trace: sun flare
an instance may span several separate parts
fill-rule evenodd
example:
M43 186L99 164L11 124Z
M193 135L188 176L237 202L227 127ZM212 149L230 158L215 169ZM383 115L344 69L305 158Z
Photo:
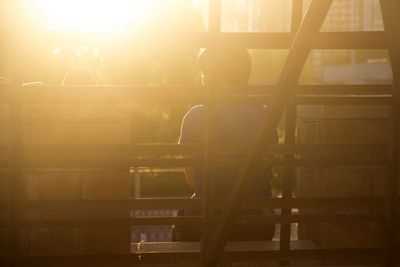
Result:
M155 8L160 0L36 0L41 10L47 18L47 24L50 29L61 30L67 30L90 31L98 32L119 31L123 31L130 25L138 23L146 17L151 10Z

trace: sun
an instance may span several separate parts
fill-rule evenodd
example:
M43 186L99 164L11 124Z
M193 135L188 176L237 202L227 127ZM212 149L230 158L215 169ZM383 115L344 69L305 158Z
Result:
M45 18L48 29L58 30L96 32L115 32L124 31L129 27L140 27L142 22L157 18L148 18L155 14L162 9L167 10L174 6L190 5L192 9L204 8L209 0L32 0L39 9L39 13Z
M72 30L96 32L107 32L124 31L127 27L133 23L138 23L145 18L150 11L158 6L159 0L36 0L36 1L47 20L47 25L50 29L59 30Z

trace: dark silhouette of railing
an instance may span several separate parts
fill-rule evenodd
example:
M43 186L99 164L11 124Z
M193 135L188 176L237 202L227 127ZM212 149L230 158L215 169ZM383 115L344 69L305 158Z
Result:
M396 236L399 220L398 206L400 201L398 194L400 139L399 106L400 42L395 11L400 8L397 0L381 0L385 28L385 32L356 32L340 33L318 32L332 0L314 0L302 23L302 1L295 0L293 5L292 32L271 34L261 33L219 33L220 1L212 1L210 7L210 33L197 35L194 45L212 49L221 44L240 43L246 48L290 48L290 53L277 85L271 86L252 86L241 88L241 93L219 95L210 92L215 86L212 82L208 91L197 88L180 87L106 86L75 86L58 88L54 86L24 87L14 84L0 86L0 102L9 106L10 145L2 147L1 167L7 175L9 200L0 202L0 208L6 216L0 222L0 226L8 238L5 247L9 249L2 261L11 266L24 265L69 263L74 265L98 263L115 265L149 263L161 263L172 260L176 262L200 262L204 266L215 266L222 257L234 260L248 259L286 262L306 260L355 260L366 263L382 262L389 266L398 263ZM51 169L126 171L133 167L186 167L203 160L209 170L218 160L213 160L218 153L227 154L245 150L245 147L213 144L209 135L205 146L160 144L108 146L37 146L24 144L24 127L31 122L22 115L24 105L86 103L133 104L137 101L164 103L171 100L175 103L207 103L211 106L224 101L259 103L269 103L270 110L264 119L266 128L250 146L237 183L227 203L206 197L202 199L164 199L26 200L23 196L24 184L23 173L30 170ZM125 250L114 253L95 253L83 255L21 255L20 235L25 229L62 227L85 227L89 228L140 225L166 225L202 222L204 235L201 243L127 244ZM388 145L299 145L295 143L297 105L382 105L391 106L391 140ZM298 85L297 80L310 50L317 49L368 49L389 48L393 75L393 85ZM389 172L386 182L386 193L384 197L308 198L293 198L293 178L297 166L355 166L374 165L388 166ZM383 246L372 248L360 248L321 249L306 241L290 241L290 223L309 223L313 222L371 222L385 225L386 234ZM87 218L81 217L61 218L30 218L26 212L45 207L82 209L96 207L106 211L112 211L117 208L128 210L137 209L174 209L207 207L204 217L122 217ZM272 166L282 166L284 170L283 194L281 198L243 200L239 197L245 180L252 174L253 166L265 153L275 156L267 161ZM229 244L224 252L231 222L235 219L251 222L281 223L280 241ZM351 208L373 208L381 212L341 214L292 214L292 208ZM262 148L278 123L286 110L286 127L285 144L269 146L265 152ZM282 215L249 216L236 218L238 207L243 206L282 209ZM217 220L209 217L210 206L224 206L224 214Z

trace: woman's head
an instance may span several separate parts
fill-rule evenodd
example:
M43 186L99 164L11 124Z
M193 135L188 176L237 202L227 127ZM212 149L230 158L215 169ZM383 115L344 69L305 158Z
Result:
M211 51L207 49L200 53L198 60L198 65L200 70L202 74L206 79L209 74L210 69L215 69L215 76L218 82L222 82L229 85L247 85L250 77L252 61L250 55L246 49L232 47L224 48L219 48ZM211 64L215 64L214 68L210 68Z

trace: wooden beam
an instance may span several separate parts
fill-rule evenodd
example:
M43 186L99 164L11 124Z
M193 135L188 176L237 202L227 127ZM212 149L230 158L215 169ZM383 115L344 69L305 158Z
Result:
M37 219L21 220L18 226L21 228L43 228L50 227L48 228L81 227L91 227L102 226L106 227L121 226L144 225L189 225L193 224L200 225L201 221L201 216L188 216L168 217L148 216L150 217L114 218L96 218L84 219L80 218L66 219Z
M294 100L295 104L303 106L312 105L322 106L343 105L355 105L362 106L375 105L386 106L391 105L392 101L392 97L390 95L368 96L370 95L356 96L324 96L302 95L298 95ZM243 103L257 105L270 105L273 100L271 96L246 96L240 97L236 96L234 97L226 97L220 101L223 103Z
M321 32L317 34L315 41L312 45L314 49L387 49L387 45L384 37L384 32L380 31L375 32Z
M68 255L46 256L26 256L21 258L18 262L18 266L41 267L64 266L72 266L76 267L95 266L135 266L142 263L140 257L136 254L103 254L97 253L99 254L81 255Z
M208 83L204 85L207 90L207 95L205 108L204 125L204 137L203 141L204 147L203 175L201 184L202 188L202 213L201 236L201 257L200 262L202 266L207 266L206 260L208 248L207 244L208 244L211 237L214 220L214 213L213 209L214 201L214 184L216 160L216 134L215 127L216 123L217 101L218 74L216 56L218 52L217 47L224 45L219 40L221 33L221 11L222 5L221 0L214 0L209 2L209 33L210 39L207 47L208 51L207 63L207 77ZM196 193L198 196L199 192Z
M96 218L84 219L80 218L66 219L21 219L18 225L19 229L24 228L42 228L87 227L91 227L102 226L106 227L121 226L144 225L170 225L174 224L179 225L201 225L201 216L180 216L176 217L140 216L142 217L124 218ZM249 215L237 217L236 223L257 224L263 223L267 224L274 223L327 223L338 222L343 223L368 222L385 223L386 219L384 214L320 214L297 215ZM400 218L398 216L394 219L398 222Z
M83 172L86 171L97 171L114 170L129 171L132 167L155 168L173 168L195 166L202 163L201 158L193 158L189 159L101 159L45 159L47 160L33 159L22 161L22 169L32 171L42 171L44 170L51 171L56 169L66 171L71 170ZM361 154L333 155L327 155L323 158L318 157L296 158L292 159L288 158L277 158L264 160L266 166L276 167L277 166L295 166L327 168L338 166L363 166L372 164L375 165L387 165L388 161L387 156L382 153L377 155L372 153L366 155ZM231 159L221 159L217 158L215 161L219 165L228 167L243 163L245 159L241 158ZM0 168L9 168L9 161L0 161Z
M76 170L82 171L94 170L119 169L127 171L132 167L138 167L151 168L151 172L166 172L161 168L173 168L196 165L202 163L199 157L203 150L201 145L189 145L166 144L140 145L123 147L115 146L23 146L24 157L21 163L23 168L40 171L50 171L56 168L61 168L64 172ZM307 158L286 159L281 157L267 159L266 163L272 166L307 166L314 164L318 166L331 166L335 164L352 165L364 165L368 163L383 164L387 163L388 146L384 145L354 144L343 144L339 145L272 145L267 155L306 155ZM246 152L248 147L244 145L231 145L217 144L216 149L217 162L229 166L240 164L243 160L242 155ZM10 167L10 154L8 147L4 147L4 152L1 156L0 167L6 169ZM226 159L224 155L238 155L235 159ZM337 154L342 154L338 159ZM321 154L325 156L321 159Z
M58 209L67 208L84 208L102 207L103 209L124 208L135 210L136 209L144 210L151 209L201 209L201 199L176 198L178 199L151 198L150 199L100 200L38 200L26 201L22 203L23 210L28 211L38 209L50 209L54 208ZM263 208L267 209L276 208L301 208L305 209L347 208L381 208L385 206L385 198L381 197L347 197L343 198L325 197L319 197L317 198L295 198L290 199L276 198L251 198L243 200L243 207L248 208ZM216 198L214 205L217 209L225 206L225 200ZM7 208L7 203L0 202L0 207ZM397 197L397 203L400 204L400 197Z
M217 222L213 237L209 244L208 250L207 263L208 266L213 266L217 264L226 244L231 227L231 223L237 215L240 207L241 197L246 188L247 182L257 171L260 162L264 156L266 148L272 139L277 125L285 110L286 105L293 96L293 91L297 84L297 80L307 59L312 44L313 38L320 28L331 4L333 0L318 0L312 2L308 12L294 40L278 83L278 89L274 95L269 111L263 119L263 126L257 134L256 138L252 141L246 158L237 179L234 184L233 189L229 197L227 207Z
M23 142L22 112L22 108L20 96L20 87L14 85L15 87L12 94L10 107L11 119L11 124L10 135L11 139L9 168L10 172L8 184L9 188L9 201L8 199L9 207L9 241L8 239L9 257L11 266L16 266L20 256L20 246L19 242L20 238L20 230L18 226L21 218L21 203L23 196L22 190L23 186L22 182L23 154L22 146Z
M43 267L52 266L91 266L95 265L122 266L157 264L162 264L166 262L175 263L191 263L200 261L199 252L199 243L177 243L173 242L157 243L148 242L146 243L131 243L131 254L113 254L69 255L47 256L34 256L22 258L19 263L23 266L39 266ZM237 262L248 260L250 258L255 261L264 263L269 262L273 262L286 259L292 259L297 261L312 260L335 260L336 263L338 258L343 259L342 263L352 264L356 258L356 263L363 263L369 265L376 262L382 255L382 249L378 248L358 248L336 249L318 249L312 244L306 241L297 241L291 242L292 250L288 253L283 253L278 250L278 241L270 242L231 242L223 256ZM317 266L325 266L323 265L314 265Z
M390 105L392 101L392 97L383 95L381 96L299 96L294 100L300 105L367 105Z
M398 12L400 9L400 2L397 0L380 0L385 30L385 39L389 47L390 62L391 64L393 77L392 108L391 117L392 121L391 126L392 126L390 159L389 174L386 180L386 244L385 249L386 253L385 262L386 266L392 266L395 264L398 253L398 249L396 249L396 243L398 227L398 221L396 220L397 206L396 199L398 195L398 190L400 175L400 89L400 29L398 25Z
M285 145L294 145L296 141L296 133L297 111L297 102L293 101L288 104L286 111L285 122L285 135L284 139ZM295 179L295 169L293 165L284 167L281 179L282 179L282 199L291 201L294 187L293 182ZM292 32L294 33L298 32L299 28L300 28L303 15L303 7L304 3L303 0L292 1ZM283 223L280 228L279 239L280 240L279 247L281 252L286 253L290 250L291 227L291 223ZM292 208L288 208L286 209L281 209L281 215L287 216L292 214ZM285 159L294 159L294 155L285 155ZM279 264L284 265L288 264L288 262L282 262ZM296 96L298 93L298 89L295 94Z
M58 86L42 86L44 87L24 88L21 94L21 102L24 104L74 104L78 103L87 104L107 104L111 105L124 104L140 104L145 103L149 105L156 103L170 103L170 102L186 104L191 103L204 103L206 98L206 92L203 87L193 86L92 86L76 86L65 88ZM332 96L349 95L358 96L367 95L371 96L376 95L391 95L392 91L392 86L388 84L342 85L322 85L298 85L297 89L299 94L304 96L311 95L328 95ZM230 91L233 93L220 95L217 98L222 99L235 95L250 96L271 96L276 89L276 85L267 85L263 86L231 87L216 91ZM12 90L7 86L0 86L0 104L9 104Z
M298 92L299 90L299 94L310 95L370 95L391 95L392 91L392 86L389 84L372 84L354 85L356 84L348 85L324 85L299 85Z
M186 37L186 46L196 48L204 48L209 47L214 41L223 46L234 44L238 45L244 48L253 49L289 49L294 39L294 34L287 32L267 33L263 32L253 33L248 32L244 33L223 32L214 38L211 32L207 33L184 33ZM362 32L324 32L316 33L315 39L315 43L312 45L313 49L387 49L383 31L369 32L360 31ZM74 33L66 33L53 37L48 34L52 34L47 31L46 37L54 46L67 42L72 38L76 40L81 39L83 43L88 44L92 43L97 45L102 42L100 36L98 37L88 34L85 36L74 36ZM154 36L142 36L141 40L135 39L135 46L157 47L160 43L154 43ZM171 38L165 42L172 41L172 45L176 41ZM156 39L160 40L159 35Z
M328 88L324 93L324 88L307 88L304 94L300 91L295 101L300 105L387 105L391 103L391 96L385 91L380 91L376 89L361 92L356 88L342 87L343 90L331 91L334 88ZM162 94L154 97L151 101L147 101L145 94L140 97L120 99L100 97L86 97L75 99L67 97L63 99L61 98L54 99L50 98L37 100L41 101L33 104L70 104L74 103L85 104L103 104L107 105L130 104L140 104L145 102L150 106L154 104L166 104L172 101L176 104L198 104L205 103L204 97L195 97L189 94L187 95L189 99L184 99L185 94L181 94L179 99L175 99L174 95L164 96ZM29 118L24 120L24 123L33 124L33 123L40 124L50 123L65 124L85 124L116 123L129 122L129 118L43 118L37 119ZM261 95L259 94L247 94L245 91L239 94L219 95L218 99L220 103L231 103L266 104L270 103L272 99L271 93ZM8 119L2 119L0 122L4 123L8 123ZM355 92L360 95L354 95ZM29 103L26 99L25 103Z
M203 150L202 145L196 144L170 144L166 143L140 144L130 146L108 145L89 146L73 145L57 145L51 146L41 145L23 146L26 160L35 158L45 160L48 159L92 159L96 158L117 159L131 159L137 156L143 157L160 156L190 156L202 154ZM383 144L347 144L325 144L315 145L317 144L272 145L266 154L272 155L301 154L320 154L341 153L345 154L354 153L387 153L390 146ZM219 143L215 145L219 156L230 155L242 155L247 151L248 145L236 145ZM8 146L0 146L0 150L4 150L4 159L9 156Z

